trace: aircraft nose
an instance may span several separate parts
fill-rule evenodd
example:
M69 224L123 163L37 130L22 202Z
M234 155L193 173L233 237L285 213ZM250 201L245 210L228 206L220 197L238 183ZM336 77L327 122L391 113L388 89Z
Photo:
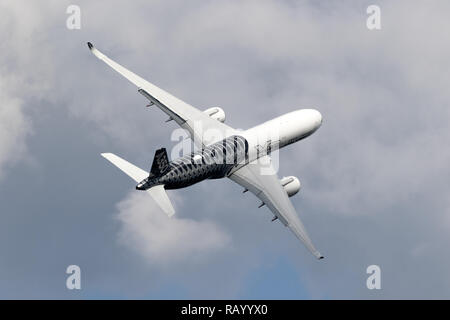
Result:
M322 123L323 119L323 118L320 112L314 109L311 109L310 112L311 112L311 116L314 120L314 121L316 128L320 127Z

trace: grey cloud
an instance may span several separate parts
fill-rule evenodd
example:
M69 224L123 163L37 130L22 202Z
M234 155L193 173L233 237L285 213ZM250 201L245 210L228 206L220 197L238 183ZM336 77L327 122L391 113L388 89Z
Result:
M0 110L0 176L3 172L4 168L6 164L19 160L25 153L25 138L30 132L30 127L29 122L23 113L23 102L18 97L10 95L6 82L14 82L8 78L2 78L0 84L0 104L2 107Z

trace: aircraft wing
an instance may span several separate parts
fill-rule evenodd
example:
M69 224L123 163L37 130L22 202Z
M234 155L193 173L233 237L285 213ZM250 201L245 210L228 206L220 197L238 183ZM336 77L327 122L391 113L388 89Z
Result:
M259 159L262 162L255 161L244 166L231 174L229 178L250 191L263 201L263 202L281 222L293 232L318 259L324 258L316 249L312 243L287 194L282 186L274 169L270 162L270 156L267 155Z
M150 105L155 105L168 115L173 120L184 129L188 131L196 146L201 147L221 140L234 133L234 129L225 124L213 119L198 109L186 103L154 85L112 60L105 55L88 42L88 47L93 54L131 82L138 87L138 92L145 96L150 101Z

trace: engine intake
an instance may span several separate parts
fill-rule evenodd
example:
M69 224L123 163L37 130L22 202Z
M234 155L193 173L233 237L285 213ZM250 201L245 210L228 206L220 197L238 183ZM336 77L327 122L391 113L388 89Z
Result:
M280 180L281 185L282 185L289 197L291 197L299 192L300 188L301 188L301 184L298 178L294 176L287 176L289 177L284 177L281 179Z
M214 108L210 108L204 111L203 112L207 114L210 117L218 121L223 123L224 122L226 118L225 113L223 109L219 107L212 107Z

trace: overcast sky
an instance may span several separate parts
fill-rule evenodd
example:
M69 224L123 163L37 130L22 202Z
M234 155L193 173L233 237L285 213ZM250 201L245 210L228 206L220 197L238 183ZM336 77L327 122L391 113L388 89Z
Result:
M190 1L19 1L0 0L0 298L327 298L450 298L450 199L449 105L450 101L450 45L448 41L450 2L443 1ZM134 190L135 183L100 156L101 152L114 152L148 171L156 148L175 146L170 137L177 124L164 122L167 116L156 108L145 108L146 101L134 87L90 54L87 41L136 73L200 109L218 106L225 110L229 126L245 129L298 108L317 108L325 118L321 128L311 137L280 151L280 176L296 175L302 183L302 191L291 199L316 246L326 258L318 262L280 222L270 222L272 216L267 208L257 209L259 200L229 180L204 181L189 188L168 192L178 213L169 221L147 195ZM66 267L72 264L81 266L82 290L66 290ZM373 264L381 266L381 290L366 289L366 268ZM381 7L381 30L368 31L366 7L374 3ZM81 7L81 30L68 30L66 8L73 3Z

